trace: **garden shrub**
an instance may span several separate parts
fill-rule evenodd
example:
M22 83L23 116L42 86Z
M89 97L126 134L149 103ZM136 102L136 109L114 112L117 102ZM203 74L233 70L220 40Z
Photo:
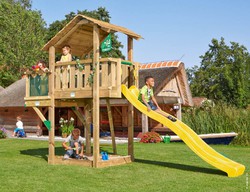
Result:
M148 132L143 134L141 139L140 142L143 143L160 143L162 140L161 136L157 133L155 132Z
M7 136L7 134L5 128L1 128L0 131L0 139L6 138Z

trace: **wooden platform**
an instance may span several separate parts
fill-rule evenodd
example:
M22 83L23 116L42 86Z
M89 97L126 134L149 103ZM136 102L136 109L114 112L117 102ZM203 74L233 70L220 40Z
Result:
M130 156L125 156L113 155L109 155L109 160L102 160L100 157L100 161L98 163L98 168L108 167L113 166L125 164L133 162L132 161ZM89 156L88 159L89 160L85 160L71 159L71 158L67 160L63 160L63 156L57 156L56 155L54 164L71 165L75 165L89 167L93 167L93 156Z

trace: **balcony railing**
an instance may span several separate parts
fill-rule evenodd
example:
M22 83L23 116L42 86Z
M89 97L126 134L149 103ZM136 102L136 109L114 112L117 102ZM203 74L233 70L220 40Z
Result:
M29 78L27 79L26 96L25 100L32 100L32 98L39 99L48 99L48 86L54 86L54 99L87 98L92 98L93 94L92 87L95 70L92 59L88 59L86 60L81 60L69 62L64 62L56 63L54 69L50 69L51 74L33 75L29 75ZM129 72L131 67L134 67L135 63L124 61L120 59L112 58L100 58L100 70L99 76L100 82L100 89L99 93L101 98L121 98L121 84L128 84L129 78ZM54 75L55 79L53 85L52 83L48 84L49 83L48 78L49 75Z

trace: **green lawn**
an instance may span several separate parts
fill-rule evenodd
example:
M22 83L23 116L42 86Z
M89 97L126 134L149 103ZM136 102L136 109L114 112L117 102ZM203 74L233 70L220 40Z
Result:
M135 143L135 152L136 162L129 164L120 166L98 169L74 166L52 165L48 165L47 160L48 142L44 141L34 141L18 139L8 139L4 140L0 140L0 192L9 191L7 192L16 191L42 191L46 192L51 191L78 191L85 191L90 192L94 191L103 192L109 191L120 192L129 192L133 191L138 192L142 191L171 192L196 192L200 191L205 192L241 192L246 192L246 174L236 178L229 178L222 172L214 168L203 161L197 156L183 143L159 144L147 144ZM247 167L246 172L250 173L250 147L228 146L213 146L217 151L238 162L243 164ZM126 154L127 149L127 145L118 145L118 150L119 154ZM59 143L56 143L56 153L61 154L64 152ZM111 151L111 146L105 145L100 147L104 150Z

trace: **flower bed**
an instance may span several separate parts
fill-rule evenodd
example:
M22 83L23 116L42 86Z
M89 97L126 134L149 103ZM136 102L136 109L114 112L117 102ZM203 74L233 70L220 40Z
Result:
M162 138L158 133L154 132L148 132L144 134L143 135L140 141L142 143L160 143L162 140Z

